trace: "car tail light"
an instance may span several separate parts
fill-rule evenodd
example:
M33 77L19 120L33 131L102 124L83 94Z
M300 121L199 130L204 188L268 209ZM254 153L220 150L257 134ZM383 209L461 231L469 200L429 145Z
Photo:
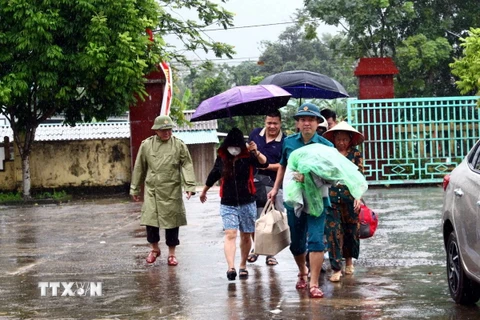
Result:
M446 189L450 181L450 175L445 175L443 179L443 190L446 191Z

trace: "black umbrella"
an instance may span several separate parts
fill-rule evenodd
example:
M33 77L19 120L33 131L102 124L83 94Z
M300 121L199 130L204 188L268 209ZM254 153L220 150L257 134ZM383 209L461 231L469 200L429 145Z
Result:
M263 79L259 84L273 84L281 87L293 95L291 97L298 98L316 98L331 99L349 97L349 96L344 87L337 81L323 74L302 70L293 70L274 74Z

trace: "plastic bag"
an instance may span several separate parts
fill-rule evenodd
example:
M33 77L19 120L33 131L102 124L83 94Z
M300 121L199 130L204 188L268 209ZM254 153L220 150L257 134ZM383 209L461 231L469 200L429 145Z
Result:
M360 208L359 219L360 223L359 236L360 239L364 239L369 238L373 236L377 228L378 224L378 218L376 214L367 206L363 203L362 203Z
M321 215L324 208L322 196L318 189L315 181L318 177L332 184L340 183L347 186L352 196L357 199L361 198L368 188L368 184L363 174L359 172L358 167L334 148L317 143L313 143L293 151L290 155L287 167L291 170L304 174L305 178L303 184L292 179L289 181L284 181L284 199L287 204L294 207L296 199L299 198L298 191L303 192L308 203L310 214L317 216Z

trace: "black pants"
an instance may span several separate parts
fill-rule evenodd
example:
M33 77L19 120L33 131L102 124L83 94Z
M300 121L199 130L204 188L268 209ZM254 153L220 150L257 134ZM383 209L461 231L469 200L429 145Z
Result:
M165 233L166 245L170 247L173 247L179 245L180 243L178 238L179 234L179 227L175 227L177 228L169 229L165 229ZM147 241L150 243L158 243L160 240L160 230L158 227L150 226L147 225L146 228L147 237Z

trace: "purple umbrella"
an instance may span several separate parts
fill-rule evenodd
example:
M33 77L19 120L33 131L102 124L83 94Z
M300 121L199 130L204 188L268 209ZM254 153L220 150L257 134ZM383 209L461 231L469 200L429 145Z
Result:
M344 87L337 81L323 74L302 70L293 70L270 75L259 83L265 85L272 84L281 87L292 94L292 97L297 98L315 98L332 99L345 97L349 96Z
M191 122L233 117L234 116L257 115L263 115L267 114L273 110L276 110L286 105L292 94L275 85L253 85L251 86L237 86L201 102L191 119Z

